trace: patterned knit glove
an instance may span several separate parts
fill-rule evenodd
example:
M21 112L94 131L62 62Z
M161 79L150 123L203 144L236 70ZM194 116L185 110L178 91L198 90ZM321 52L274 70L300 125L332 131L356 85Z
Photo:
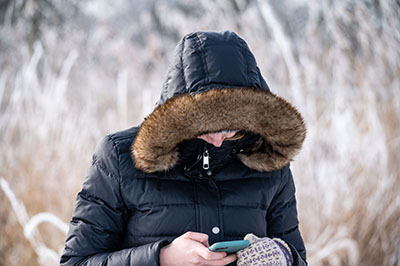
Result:
M263 238L259 238L252 234L247 234L244 239L250 241L251 245L244 249L237 252L238 259L237 262L237 266L290 266L293 264L293 260L292 255L290 249L286 243L282 240L278 238L274 238L272 239L267 237Z

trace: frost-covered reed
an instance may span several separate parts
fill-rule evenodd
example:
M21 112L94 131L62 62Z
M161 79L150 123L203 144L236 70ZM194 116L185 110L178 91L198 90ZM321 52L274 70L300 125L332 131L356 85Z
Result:
M68 225L55 215L51 213L40 213L30 218L23 203L19 200L17 198L9 186L8 182L2 177L0 177L0 187L5 194L8 199L17 218L20 225L23 229L25 238L30 242L32 248L36 253L38 258L37 262L41 265L46 266L59 265L59 253L47 247L40 234L37 229L38 225L44 222L50 223L60 230L66 235L68 229Z

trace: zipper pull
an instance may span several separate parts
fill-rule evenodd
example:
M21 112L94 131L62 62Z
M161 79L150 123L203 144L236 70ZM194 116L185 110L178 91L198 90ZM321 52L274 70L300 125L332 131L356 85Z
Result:
M207 149L206 149L203 154L203 169L208 170L209 168L209 154Z

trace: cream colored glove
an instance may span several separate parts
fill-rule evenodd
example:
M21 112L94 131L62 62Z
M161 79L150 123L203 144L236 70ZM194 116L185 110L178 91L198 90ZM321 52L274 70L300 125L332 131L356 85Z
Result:
M271 265L276 266L289 266L293 265L293 258L290 249L286 243L282 240L278 238L274 238L272 239L267 237L261 238L258 237L253 234L247 234L244 239L250 241L250 246L244 249L237 252L238 258L237 263L238 266L267 266Z

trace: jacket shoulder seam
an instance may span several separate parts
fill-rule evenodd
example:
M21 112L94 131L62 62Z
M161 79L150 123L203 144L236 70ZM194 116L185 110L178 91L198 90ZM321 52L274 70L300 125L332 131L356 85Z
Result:
M117 158L118 165L117 169L118 169L117 173L117 177L119 184L120 182L121 177L120 168L120 153L118 145L116 144L112 136L110 135L108 135L107 138L107 140L111 142L114 150L115 150L115 151Z
M115 141L112 135L108 135L107 138L112 144L116 154L117 158L118 167L117 177L119 193L125 207L126 208L127 208L126 201L125 201L122 193L121 180L122 179L121 172L121 166L120 168L121 162L120 155L120 151L119 147Z
M283 167L280 171L280 183L279 188L276 193L278 194L281 193L284 188L285 184L284 179L284 171L285 167Z

